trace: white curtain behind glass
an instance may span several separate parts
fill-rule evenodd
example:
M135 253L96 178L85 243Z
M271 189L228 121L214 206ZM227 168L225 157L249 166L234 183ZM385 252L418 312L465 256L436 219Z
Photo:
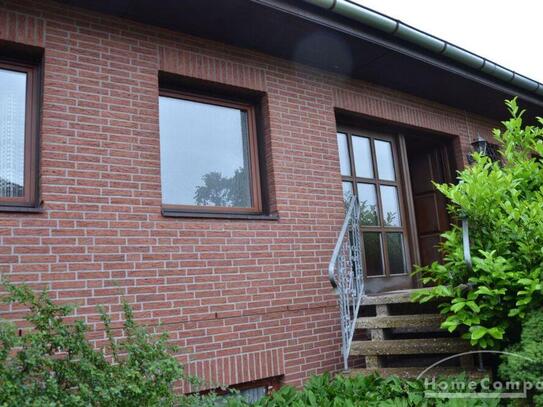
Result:
M20 197L24 195L24 166L25 120L26 78L26 73L12 71L10 70L0 69L0 197L6 198L15 197Z

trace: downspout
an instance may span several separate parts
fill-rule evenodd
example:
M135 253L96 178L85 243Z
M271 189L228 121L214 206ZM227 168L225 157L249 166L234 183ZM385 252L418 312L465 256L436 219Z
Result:
M519 74L480 56L407 25L402 22L379 13L348 0L303 0L306 2L331 11L348 18L423 48L433 53L444 56L456 62L494 77L500 80L539 95L543 95L543 84Z

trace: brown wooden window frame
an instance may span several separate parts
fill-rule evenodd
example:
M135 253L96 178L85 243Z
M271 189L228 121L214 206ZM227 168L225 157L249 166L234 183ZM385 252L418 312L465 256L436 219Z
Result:
M1 59L0 64L1 69L24 73L27 75L25 109L24 174L23 197L0 197L0 211L29 211L38 210L39 203L38 199L39 195L39 182L38 178L39 158L38 146L39 144L39 94L40 74L38 66Z
M379 233L381 237L381 258L383 269L383 274L364 277L368 279L410 275L412 267L413 248L411 240L411 231L414 217L408 207L407 197L408 187L405 182L405 176L403 166L406 160L402 153L400 140L392 136L372 131L349 127L339 126L336 133L346 134L351 176L341 175L342 181L351 183L354 194L358 195L358 183L374 185L377 203L378 225L359 225L362 240L364 232L372 232ZM370 140L370 150L372 165L373 178L358 177L356 173L352 137L364 137ZM385 226L384 221L380 185L396 187L401 222L401 226ZM388 257L386 233L395 233L402 233L405 273L390 273ZM393 181L379 179L375 149L375 140L389 142L391 146L395 180ZM365 251L362 255L364 264L367 264Z
M162 203L162 214L165 216L184 217L194 217L264 219L276 219L276 216L267 215L263 211L262 190L261 183L256 116L256 109L254 104L239 101L227 98L203 95L199 93L187 92L165 88L161 88L159 92L159 97L166 97L237 109L241 111L245 111L247 116L248 147L248 154L250 174L250 181L251 207L230 207L208 206L173 204L166 204Z

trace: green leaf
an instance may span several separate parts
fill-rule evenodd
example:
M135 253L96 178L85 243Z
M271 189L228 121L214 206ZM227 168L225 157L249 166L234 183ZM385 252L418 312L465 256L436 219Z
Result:
M493 293L488 287L484 286L480 286L477 290L476 292L477 294L486 295L493 295Z
M452 305L450 309L451 309L452 312L457 313L461 310L466 306L466 302L459 302L457 303Z
M473 301L470 301L466 302L466 304L473 312L478 313L480 312L480 307Z
M512 308L514 309L509 310L508 315L509 317L513 317L519 315L520 311L520 309L516 308Z
M471 338L471 339L476 341L483 337L488 332L487 328L486 328L482 326L477 326L470 328Z
M446 320L441 324L441 328L443 329L447 329L450 332L452 332L456 330L459 324L459 322L458 321L454 321Z
M494 327L490 329L489 328L488 332L493 338L498 339L503 339L504 332L503 329L496 327Z

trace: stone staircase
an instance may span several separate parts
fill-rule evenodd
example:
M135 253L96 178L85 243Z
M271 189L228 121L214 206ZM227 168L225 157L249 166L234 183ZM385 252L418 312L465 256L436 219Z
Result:
M437 313L436 304L415 304L410 301L412 290L407 290L375 295L363 296L360 316L356 322L356 330L351 347L350 358L350 368L348 375L368 374L376 371L383 375L397 375L403 377L415 377L432 364L448 356L472 350L467 342L439 328L443 317ZM455 375L463 372L472 377L480 377L488 372L479 372L475 367L473 355L466 355L451 359L432 369L430 375Z

